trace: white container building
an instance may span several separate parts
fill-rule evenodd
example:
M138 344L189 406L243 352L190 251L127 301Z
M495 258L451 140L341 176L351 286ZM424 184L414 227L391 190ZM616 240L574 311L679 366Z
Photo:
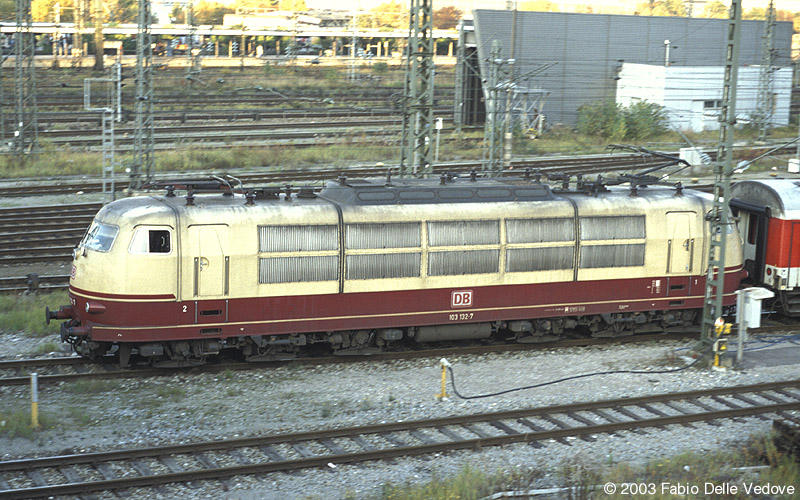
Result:
M616 101L619 105L626 106L642 101L659 104L665 108L672 126L681 130L701 131L719 129L719 110L721 106L724 66L671 66L623 63L618 74ZM740 124L754 119L758 109L758 94L760 74L760 66L739 67L735 113ZM773 69L773 107L771 120L772 126L784 126L789 124L789 113L791 97L792 70L789 66Z

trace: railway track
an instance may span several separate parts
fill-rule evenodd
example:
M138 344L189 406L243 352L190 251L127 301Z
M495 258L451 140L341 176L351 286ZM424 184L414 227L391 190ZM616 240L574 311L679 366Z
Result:
M794 422L799 420L788 412L800 409L800 380L787 381L580 403L488 413L282 434L102 452L32 458L0 462L0 499L37 498L111 491L120 496L131 496L133 488L153 488L161 491L162 485L198 481L227 481L234 476L294 471L306 468L335 466L396 458L524 443L540 448L551 446L552 439L563 444L570 437L592 442L600 434L609 434L623 440L622 432L673 425L689 427L698 422L776 415Z
M41 262L66 262L71 259L72 251L101 205L96 203L64 206L2 209L0 215L0 265L13 266ZM633 170L652 166L654 162L639 155L597 155L588 157L542 158L513 161L509 170L502 171L501 175L521 175L529 168L546 174L561 173L602 173L618 170ZM340 169L307 169L265 173L250 173L236 174L247 188L267 184L311 184L337 178L344 172ZM84 181L80 183L64 183L43 185L9 186L0 188L0 196L32 196L44 194L63 194L79 192L100 192L103 184L98 181ZM448 173L462 174L481 169L481 164L477 162L438 164L433 167L434 175ZM347 168L344 173L352 177L383 177L393 167L377 166ZM19 292L29 290L31 283L27 277L0 278L0 292ZM50 276L42 276L51 287L63 286L65 282ZM125 182L117 182L117 190L126 190L129 185Z
M154 122L172 122L185 123L195 121L206 121L213 120L230 122L241 121L335 119L398 116L398 110L390 108L364 108L352 107L340 108L279 109L271 108L247 109L208 109L156 110L153 114ZM100 116L98 112L81 111L77 112L65 111L61 112L38 112L37 117L37 122L40 126L44 124L91 124L102 125ZM452 107L439 107L434 109L435 116L444 116L452 112ZM124 121L129 122L133 119L128 117L123 113ZM13 120L7 120L7 127L13 126Z
M617 170L647 168L659 163L637 155L592 155L577 157L544 157L511 161L511 169L500 173L500 175L522 175L525 168L538 169L545 173L600 173ZM355 166L342 168L316 168L284 170L277 172L241 173L236 175L248 188L264 184L277 183L282 184L291 183L295 185L306 183L315 183L336 178L343 174L353 178L366 177L384 177L389 170L394 175L398 175L398 166ZM38 196L46 194L73 194L79 191L86 193L97 193L102 191L102 182L98 179L78 182L61 181L44 185L29 182L25 185L0 187L0 197L31 196ZM434 176L448 172L458 174L468 173L473 170L481 172L482 162L456 162L435 164L432 168ZM118 180L116 187L118 191L128 190L128 182ZM201 177L204 174L195 174L194 178ZM0 213L6 212L13 209L3 209ZM165 174L155 179L167 178Z
M244 125L222 124L156 128L154 132L154 144L183 144L200 141L229 143L233 142L259 140L261 146L284 144L288 141L307 140L314 140L317 146L322 139L333 138L337 144L348 137L365 136L375 138L396 136L400 130L401 122L397 120L378 120L370 122L349 123L341 122L283 124L279 123L265 124L261 123ZM39 131L39 137L55 145L92 147L102 145L102 133L98 130L58 130L48 131ZM115 130L115 151L123 151L130 148L134 142L134 132L131 128ZM378 129L366 128L378 125ZM301 131L295 129L306 129Z
M312 365L405 360L423 358L439 358L447 356L478 355L502 352L516 352L560 348L581 347L614 344L644 343L663 340L679 340L697 336L693 333L671 333L664 334L638 335L614 338L581 338L531 344L502 344L498 343L482 345L450 346L443 348L423 348L412 350L380 353L367 356L335 356L299 358L283 361L249 363L226 360L190 368L195 372L210 372L250 370L280 366L289 363L299 366ZM30 383L30 373L37 372L40 386L89 379L141 378L174 375L176 369L140 367L131 369L120 369L112 357L106 362L93 362L83 358L73 356L62 358L44 358L21 360L0 361L0 387L24 386Z

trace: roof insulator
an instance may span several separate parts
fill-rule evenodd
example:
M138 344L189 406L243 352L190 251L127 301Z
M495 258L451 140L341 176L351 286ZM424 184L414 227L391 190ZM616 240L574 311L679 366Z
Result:
M245 195L246 200L245 205L247 206L251 206L255 205L255 201L256 197L255 193L253 193L249 191L247 191Z
M292 189L291 185L286 184L284 192L285 192L285 201L291 201L292 197Z
M477 174L476 170L471 170L470 173L470 181L475 182L477 181Z
M316 195L314 191L314 188L310 186L305 186L301 187L297 196L300 198L309 199L316 198Z
M165 187L167 192L166 195L168 197L175 197L175 187L171 185Z

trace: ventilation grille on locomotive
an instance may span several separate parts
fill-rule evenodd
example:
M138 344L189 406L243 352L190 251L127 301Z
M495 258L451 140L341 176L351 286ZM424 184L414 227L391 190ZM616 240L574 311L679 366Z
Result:
M293 226L259 226L259 252L284 252L307 251L337 250L338 246L338 229L336 225L297 225Z
M499 250L472 250L470 251L460 251L432 252L428 254L428 275L433 276L479 274L499 273Z
M581 247L580 256L580 268L602 268L643 266L645 258L645 244L619 244L617 245L586 245Z
M259 258L259 284L265 284L277 283L333 281L338 279L338 256L332 255L329 256L287 257L265 258Z
M499 244L500 240L499 221L496 220L492 221L444 221L428 222L428 242L429 246L457 246L468 245Z
M640 239L645 238L645 216L612 216L582 217L580 220L581 240L608 240L631 239Z
M506 225L507 239L508 243L534 243L564 241L569 241L574 240L575 235L574 230L574 220L570 218L551 218L547 219L511 219L506 221Z
M537 271L573 269L574 250L574 246L564 246L562 247L528 248L520 248L508 249L506 255L506 272L533 272Z
M369 223L365 224L347 224L346 229L346 249L366 249L399 248L420 247L421 238L420 233L420 223L396 223L382 224Z
M373 254L350 255L346 256L346 278L355 280L362 279L375 279L419 277L420 273L421 253L411 253Z

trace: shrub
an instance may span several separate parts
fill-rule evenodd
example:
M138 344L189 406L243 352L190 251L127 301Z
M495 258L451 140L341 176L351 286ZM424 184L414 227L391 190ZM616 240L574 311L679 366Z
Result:
M599 136L611 140L634 139L642 139L663 133L667 130L667 117L663 107L655 103L637 102L626 108L612 101L606 101L582 105L578 111L577 129L580 134Z
M612 101L607 101L603 102L582 105L578 110L577 131L582 134L600 136L614 140L619 140L625 138L627 132L625 120L621 106Z

